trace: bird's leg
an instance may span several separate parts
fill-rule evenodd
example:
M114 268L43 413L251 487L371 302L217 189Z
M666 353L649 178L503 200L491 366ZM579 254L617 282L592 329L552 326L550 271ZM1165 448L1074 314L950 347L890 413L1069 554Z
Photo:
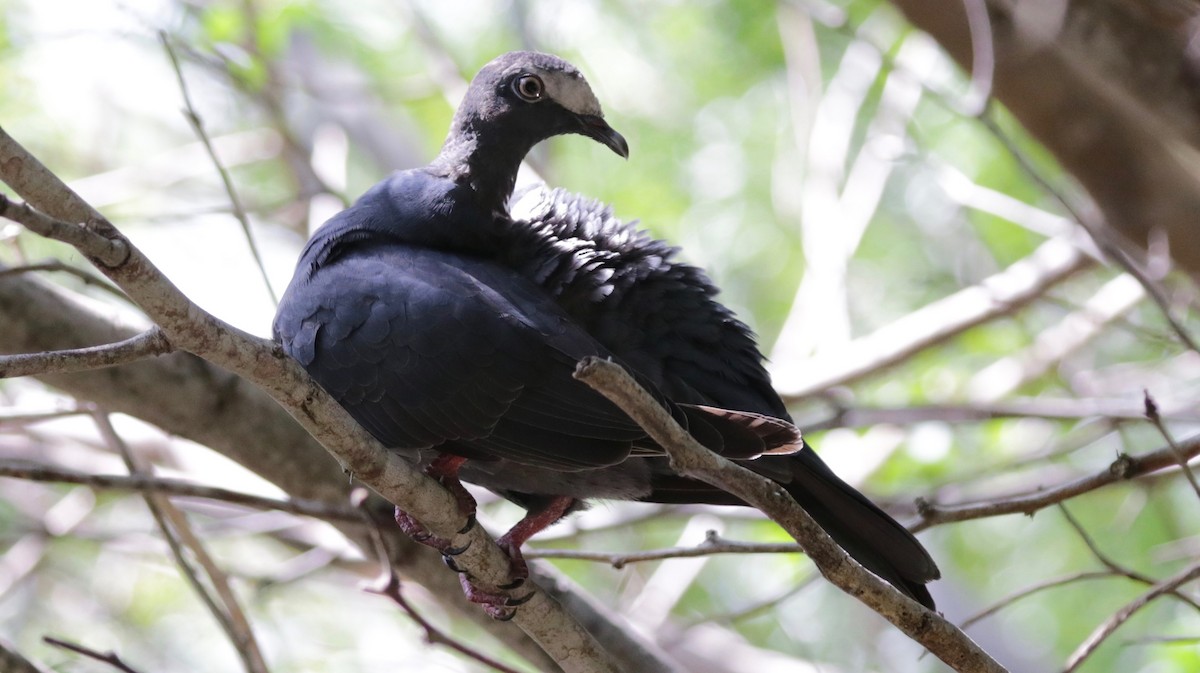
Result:
M529 538L562 518L576 502L571 496L555 496L540 508L529 511L525 517L497 540L497 544L506 552L510 559L510 583L497 587L503 591L509 591L520 587L528 576L528 566L520 549ZM532 599L533 592L517 597L478 588L469 574L463 573L460 577L460 583L468 600L482 605L489 615L498 620L509 620L516 614L514 608Z
M526 516L501 537L496 542L510 557L512 565L511 572L512 582L501 588L510 589L519 586L528 576L528 567L520 549L529 538L562 518L575 503L575 498L568 496L555 496L542 507L528 512Z
M458 471L467 459L451 454L441 454L424 470L427 475L435 479L452 493L457 501L460 510L466 517L466 523L457 533L463 534L471 530L476 522L475 514L477 503L458 478ZM441 552L451 567L457 571L450 558L463 552L467 547L452 547L450 540L434 536L418 521L406 512L397 507L395 511L395 519L400 528L413 539L420 543L434 548Z

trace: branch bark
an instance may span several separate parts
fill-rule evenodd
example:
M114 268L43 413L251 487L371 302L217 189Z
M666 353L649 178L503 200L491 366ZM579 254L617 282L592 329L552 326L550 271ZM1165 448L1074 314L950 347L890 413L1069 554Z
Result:
M978 503L943 506L919 499L917 505L921 520L909 529L916 532L941 524L1014 513L1030 515L1039 510L1118 481L1130 479L1159 470L1178 465L1181 460L1186 462L1200 455L1200 434L1171 446L1164 447L1139 457L1122 454L1107 469L1055 487L1030 493Z

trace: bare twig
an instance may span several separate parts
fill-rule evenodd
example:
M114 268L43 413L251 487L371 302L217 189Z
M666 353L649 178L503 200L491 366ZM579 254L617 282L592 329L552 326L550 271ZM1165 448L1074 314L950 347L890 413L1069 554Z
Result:
M802 423L804 430L811 433L842 427L862 427L881 424L909 425L930 421L946 423L974 423L997 419L1024 418L1075 421L1090 419L1106 419L1124 421L1133 421L1145 418L1144 408L1140 405L1122 400L1055 398L1013 399L991 402L974 402L962 404L940 404L894 407L846 407L837 409L828 417L818 421ZM1170 420L1200 422L1200 412L1180 408L1165 415Z
M5 268L0 268L0 277L24 273L41 272L59 272L68 274L80 280L87 285L100 289L124 301L129 301L128 297L118 288L101 278L85 270L57 260L53 260L44 262Z
M278 298L269 278L266 267L253 235L247 213L242 204L229 173L219 158L207 133L203 127L203 122L194 106L178 59L165 32L159 32L159 38L169 58L177 79L185 106L184 115L202 143L217 171L230 200L234 215L240 224L250 252L259 270L268 293L274 304L278 305Z
M1078 581L1122 577L1119 573L1111 571L1089 571L1043 581L1021 590L1003 599L989 607L961 622L961 628L966 629L972 625L996 613L1021 599L1045 590L1073 583Z
M1118 481L1127 480L1177 464L1179 455L1174 448L1168 446L1137 457L1122 454L1107 469L1058 486L1031 493L1001 498L978 503L954 505L938 505L923 499L917 501L920 521L908 527L915 532L937 525L1006 514L1021 513L1030 515L1039 510ZM1180 442L1179 449L1188 461L1200 454L1200 435Z
M122 661L120 657L113 651L103 653L78 644L72 643L54 637L44 636L43 641L49 645L67 650L106 664L124 673L140 673Z
M70 244L94 262L104 267L115 267L125 262L128 257L128 250L123 240L107 238L96 222L91 221L85 227L57 220L36 210L26 203L13 203L6 195L0 194L0 216L22 224L30 230L42 236Z
M403 594L401 581L387 553L387 548L377 523L365 506L367 495L365 489L356 489L351 495L351 502L360 517L368 527L380 568L380 575L373 585L366 588L369 592L385 596L397 604L424 631L426 643L437 645L443 645L478 662L503 673L519 673L513 669L481 652L474 649L449 636L423 617L407 599Z
M1063 514L1070 526L1074 529L1097 560L1114 574L1120 575L1141 583L1153 586L1157 582L1154 578L1121 565L1102 552L1083 526L1070 512L1064 503L1058 503L1057 507ZM1171 591L1172 595L1181 601L1200 611L1200 604L1194 599L1178 591Z
M1175 592L1179 587L1200 577L1200 562L1183 569L1178 573L1156 584L1153 588L1121 608L1089 635L1072 654L1067 661L1064 673L1075 671L1105 640L1138 611L1160 596Z
M188 497L215 500L258 509L279 511L326 520L347 521L358 521L358 514L354 510L338 504L302 499L279 500L216 487L198 485L174 479L141 474L127 476L91 474L13 461L0 461L0 477L5 477L40 482L81 484L99 489L151 493L175 497Z
M620 569L629 564L677 558L687 558L720 554L804 553L802 547L794 543L749 543L723 539L714 531L708 531L704 541L693 547L676 547L632 553L593 552L579 550L557 549L532 549L525 553L526 558L552 558L596 561L610 564L613 568Z
M1173 436L1166 428L1160 415L1159 406L1149 392L1144 390L1144 405L1145 417L1155 426L1166 441L1175 455L1184 474L1195 493L1200 497L1200 484L1195 476L1183 451L1177 444Z
M43 374L78 372L124 364L172 352L173 348L163 332L155 326L131 338L112 344L49 352L11 355L0 355L0 379Z
M753 505L781 526L801 545L823 575L843 591L861 601L957 671L997 672L1006 670L952 624L902 594L854 562L779 485L723 458L701 446L676 423L662 406L617 364L593 357L580 362L575 376L606 396L628 414L669 452L672 468L679 473L711 483Z
M184 515L167 499L156 494L147 492L143 497L164 538L168 544L183 575L211 612L218 623L231 640L248 673L269 673L250 625L230 587L227 576L216 564L194 533ZM97 410L93 415L97 426L104 438L123 459L132 475L144 475L149 471L139 466L128 446L113 427L107 413ZM185 548L190 551L196 562L203 570L215 592L216 598L204 586L185 553Z

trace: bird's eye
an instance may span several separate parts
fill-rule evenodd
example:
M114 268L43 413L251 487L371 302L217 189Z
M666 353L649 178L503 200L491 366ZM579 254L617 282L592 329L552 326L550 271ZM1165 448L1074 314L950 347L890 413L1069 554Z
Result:
M543 95L544 87L542 80L536 76L532 75L524 75L514 81L513 86L514 91L524 100L530 102L535 102L541 99Z

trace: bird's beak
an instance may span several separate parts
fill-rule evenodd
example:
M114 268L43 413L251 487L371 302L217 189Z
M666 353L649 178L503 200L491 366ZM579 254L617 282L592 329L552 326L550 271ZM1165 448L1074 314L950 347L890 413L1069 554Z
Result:
M601 117L597 115L580 115L581 133L603 144L623 158L629 159L629 148L627 142L623 136L616 131Z

